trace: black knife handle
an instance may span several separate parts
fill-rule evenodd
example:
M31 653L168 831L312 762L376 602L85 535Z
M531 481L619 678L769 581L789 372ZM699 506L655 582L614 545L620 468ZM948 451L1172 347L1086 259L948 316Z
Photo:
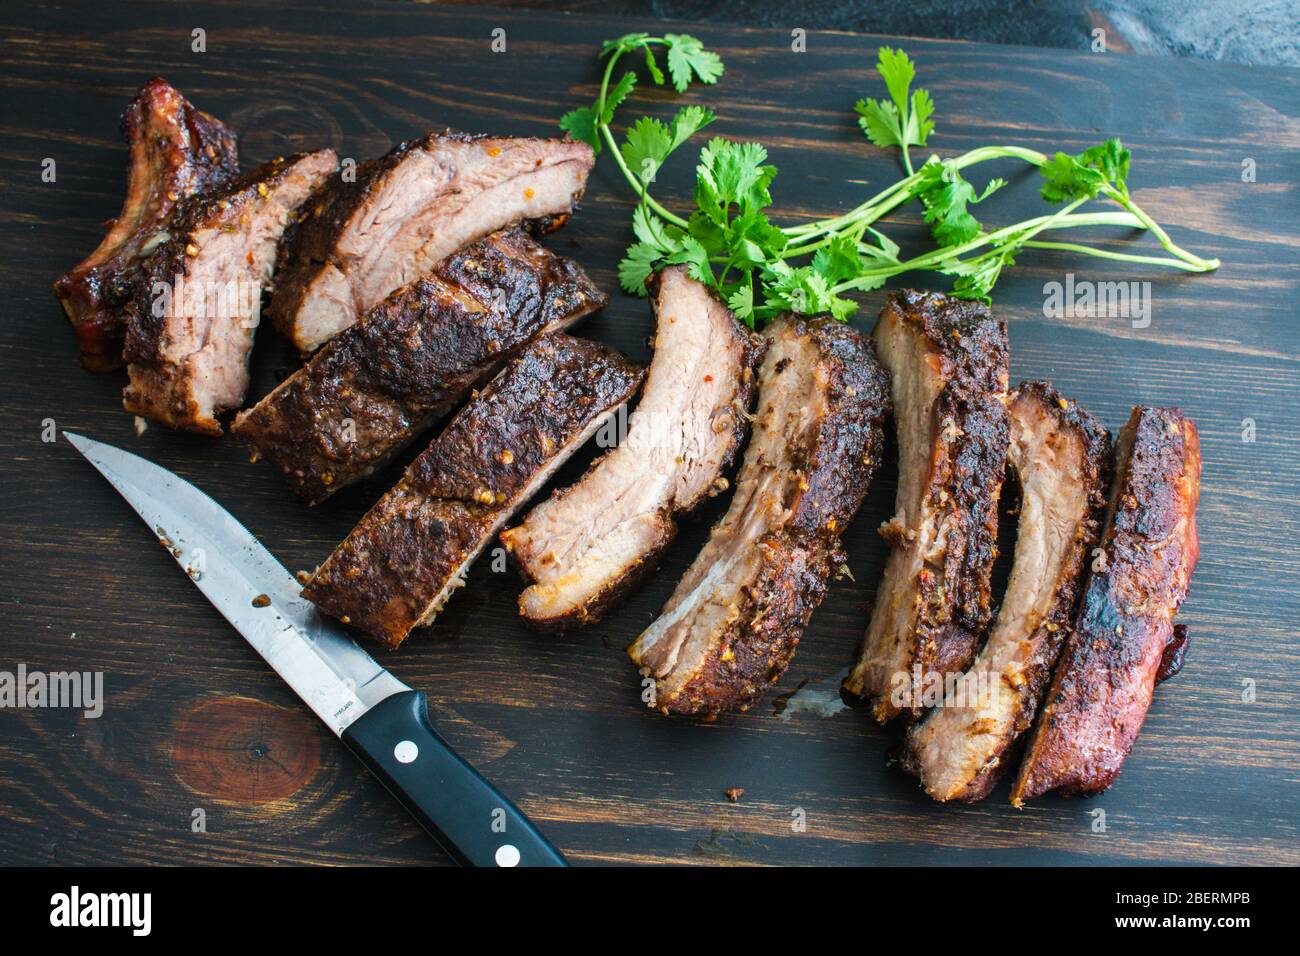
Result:
M460 864L472 866L568 866L565 858L539 832L529 819L453 750L435 731L429 721L425 694L411 690L392 695L368 711L345 730L341 739L417 820Z

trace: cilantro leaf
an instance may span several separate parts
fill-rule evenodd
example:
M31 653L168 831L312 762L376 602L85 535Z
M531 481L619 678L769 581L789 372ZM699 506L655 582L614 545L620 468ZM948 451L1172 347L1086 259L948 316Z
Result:
M1123 146L1119 138L1111 138L1100 144L1086 149L1079 157L1081 164L1100 170L1108 181L1117 187L1127 190L1126 182L1129 171L1131 152Z
M634 211L632 221L633 231L638 241L629 250L619 267L620 284L627 291L645 296L645 283L660 261L688 261L681 257L685 249L687 237L680 228L665 222L642 201ZM707 262L707 251L703 260ZM694 248L689 253L694 256Z
M638 179L644 188L648 188L669 155L700 129L712 122L715 118L713 113L701 107L690 105L681 108L674 117L670 126L653 117L642 117L635 122L626 135L626 140L620 148L620 153L627 166Z
M704 84L714 84L723 73L724 68L720 58L716 53L704 49L702 42L693 36L682 34L665 34L666 54L668 69L675 89L680 93L685 92L691 81L692 73Z
M687 264L689 275L697 281L714 288L718 285L709 260L709 254L701 244L694 237L686 236L681 241L681 249L665 258L667 264Z
M854 106L859 116L859 125L874 145L883 148L898 146L903 151L904 161L910 173L911 163L908 148L914 145L925 145L934 128L933 115L933 102L927 90L919 89L910 93L910 87L915 75L914 65L904 52L883 46L878 52L877 71L885 81L890 96L889 100L860 99Z
M878 62L876 68L884 80L891 97L899 112L904 113L907 109L907 103L910 86L915 76L915 67L905 52L888 47L883 47L878 50Z
M688 105L680 108L672 121L670 128L671 136L670 152L676 149L695 133L712 123L716 118L713 112L705 108L694 105Z
M1062 152L1057 152L1053 158L1039 168L1044 181L1040 191L1042 198L1050 202L1066 202L1081 198L1096 198L1106 179L1099 171L1082 165L1077 159Z
M651 211L645 203L641 203L635 209L633 215L633 232L642 243L658 249L665 254L677 251L680 247L680 230L667 224Z
M862 260L853 241L845 236L836 236L828 244L817 251L812 261L812 268L833 284L859 275L862 270Z
M1039 169L1045 181L1041 188L1041 197L1050 202L1067 202L1082 198L1095 198L1107 184L1127 197L1127 180L1131 154L1118 139L1112 138L1075 156L1059 152Z
M665 78L663 72L659 67L652 46L646 45L644 49L647 69L654 83L659 86L665 85Z
M934 111L934 106L930 93L925 89L918 89L912 95L907 131L910 141L917 145L925 145L929 136L934 130L935 124L931 118Z
M787 311L799 314L812 315L829 312L837 321L846 321L858 308L857 303L834 294L831 280L813 264L795 268L782 261L775 264L765 272L765 307L772 312Z
M607 125L612 121L615 111L632 91L636 83L636 74L629 71L624 73L616 85L607 92L605 99L604 108L601 115L601 122Z
M729 208L734 205L742 213L767 207L772 202L768 187L778 171L774 166L766 165L767 151L758 143L737 143L715 137L701 150L697 173L697 203L704 212L719 223L725 222Z
M647 294L645 284L654 271L654 263L663 256L660 250L649 244L639 242L629 247L625 256L620 262L618 272L620 284L624 291L644 297Z
M855 105L855 109L859 116L859 126L875 146L882 148L903 145L903 137L897 109L890 101L861 99Z
M619 150L623 160L645 190L653 182L661 165L671 149L672 135L664 123L654 117L640 117L627 132L625 141Z
M932 236L943 246L957 246L974 239L981 231L982 225L968 210L968 205L981 202L1006 183L1001 178L990 180L982 194L977 195L973 186L963 178L953 163L930 162L921 168L922 181L918 195L925 209L924 221L931 225Z
M594 153L599 154L601 150L601 145L597 125L597 119L595 107L580 107L563 115L558 123L559 127L569 133L576 139L586 143L592 147Z
M950 263L946 263L942 271L958 275L949 294L956 298L978 300L991 305L990 293L1004 267L1014 265L1016 247L1014 243L975 258L969 262L954 260Z
M728 306L735 316L751 328L755 327L754 300L754 291L752 283L752 272L746 275L747 281L741 284L738 289L730 294L727 298Z

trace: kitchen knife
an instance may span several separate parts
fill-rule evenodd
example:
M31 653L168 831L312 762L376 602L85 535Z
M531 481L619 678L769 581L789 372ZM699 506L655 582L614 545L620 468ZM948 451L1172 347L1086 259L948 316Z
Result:
M235 517L204 493L166 469L117 448L65 431L64 436L127 500L209 600L380 781L460 864L477 866L568 866L564 858L538 831L529 819L448 746L430 724L425 695L408 687L372 659L337 623L327 618L301 596L297 581Z

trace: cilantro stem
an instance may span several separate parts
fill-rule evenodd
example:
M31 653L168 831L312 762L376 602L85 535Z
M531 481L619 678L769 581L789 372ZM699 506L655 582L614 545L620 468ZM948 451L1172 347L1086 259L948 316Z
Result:
M864 279L886 278L912 271L926 270L987 245L996 247L990 252L1007 251L1022 245L1031 245L1030 237L1050 228L1073 228L1103 225L1137 226L1136 218L1129 214L1112 212L1074 214L1072 210L1088 200L1080 199L1051 214L1024 221L977 237L962 245L941 248L896 264L865 268L861 275L834 286L832 290L837 294L857 288ZM1070 246L1076 251L1099 257L1127 261L1141 261L1152 258L1159 264L1169 265L1175 261L1159 257L1136 257L1081 245L1035 243L1036 247L1049 248ZM1004 240L1010 240L1002 250L995 248ZM1177 267L1190 270L1196 267L1181 265Z
M1216 270L1220 265L1220 260L1216 258L1207 260L1193 254L1176 245L1161 226L1156 222L1132 200L1128 194L1108 185L1103 188L1103 193L1133 214L1157 239L1163 248L1198 271L1202 272Z
M1191 272L1205 271L1198 266L1177 258L1128 254L1080 244L1048 241L1028 240L1023 243L1025 247L1073 252L1106 259L1129 262L1165 266Z
M600 124L601 131L608 144L618 166L627 180L637 192L640 199L663 219L685 229L689 225L686 220L665 208L645 190L635 176L627 166L617 147L616 141L609 127L604 124Z
M919 174L910 173L908 177L896 182L889 187L848 212L839 216L783 229L790 238L803 238L835 231L845 225L860 221L873 222L887 212L911 199L922 178ZM1036 166L1042 166L1049 157L1035 150L1012 146L979 147L955 158L951 162L955 168L961 169L996 158L1017 158ZM937 155L930 158L937 160Z
M684 229L689 225L686 220L668 210L650 195L648 190L632 172L626 164L609 124L603 121L609 85L616 64L623 54L623 49L617 49L610 55L603 75L596 106L597 123L599 130L624 177L647 205L660 217ZM663 43L659 38L645 38L645 43Z

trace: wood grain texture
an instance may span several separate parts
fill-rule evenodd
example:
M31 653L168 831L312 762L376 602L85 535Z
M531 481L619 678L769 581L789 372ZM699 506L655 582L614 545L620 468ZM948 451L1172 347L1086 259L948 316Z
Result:
M1192 631L1185 670L1158 691L1146 728L1114 791L1094 801L1045 799L1018 813L1006 803L1006 785L973 807L937 806L884 760L899 731L874 727L864 713L825 705L854 657L887 550L873 529L890 514L896 480L887 463L845 540L854 579L834 583L785 679L762 706L709 726L645 712L623 648L660 608L726 501L684 528L658 574L614 615L575 636L537 638L518 625L514 601L522 583L481 563L435 625L383 660L405 681L429 692L440 730L579 863L1300 863L1300 742L1296 623L1300 616L1300 416L1297 412L1300 267L1300 77L1288 71L906 39L939 108L933 147L946 156L987 142L1076 151L1110 134L1134 148L1134 194L1189 249L1224 261L1216 275L1185 276L1043 252L1027 255L998 285L995 308L1011 325L1012 381L1046 376L1117 430L1134 402L1180 405L1199 425L1203 442L1202 559L1180 618ZM198 594L122 500L64 443L42 442L44 419L140 453L198 483L240 518L292 569L315 567L399 473L402 464L308 512L270 469L249 465L239 446L151 429L138 438L119 404L123 375L95 377L77 367L72 336L48 283L92 248L123 197L125 157L116 118L141 80L158 73L239 131L247 166L287 151L328 146L359 160L440 125L505 134L551 134L559 114L593 97L599 41L653 23L391 4L220 3L186 7L150 0L111 6L79 0L36 10L8 4L0 14L0 61L7 106L0 128L3 324L0 328L5 545L0 549L1 669L103 670L108 700L97 721L68 710L0 710L0 863L440 863L444 857ZM880 38L813 33L806 54L790 53L788 33L701 25L690 29L723 55L728 72L718 87L690 96L718 112L717 134L766 142L778 167L776 216L783 222L844 210L897 177L895 159L864 142L850 109L859 95L882 95L870 67ZM602 156L580 213L546 244L578 259L614 300L579 329L644 360L652 322L646 302L616 293L616 263L629 238L627 193ZM1124 319L1044 319L1043 285L1070 272L1091 280L1151 279L1152 324L1140 330ZM981 213L1005 224L1041 211L1032 175L1008 162L981 171L1013 180ZM261 396L294 361L290 347L266 328L258 338L252 395ZM660 195L683 197L692 162L685 152L661 174ZM915 207L898 213L886 227L918 249L925 240ZM668 114L674 96L640 92L630 109ZM869 329L882 299L867 295L857 326ZM507 53L489 52L493 28L507 29ZM190 52L193 28L207 30L207 53ZM1258 182L1240 182L1242 159L1256 161ZM57 183L40 181L45 157L57 161ZM584 454L556 479L568 483L586 466ZM191 831L193 809L206 810L207 833ZM1107 832L1092 832L1095 808L1106 809ZM1118 250L1136 242L1118 230L1106 239ZM1256 441L1242 442L1243 419L1255 421Z

